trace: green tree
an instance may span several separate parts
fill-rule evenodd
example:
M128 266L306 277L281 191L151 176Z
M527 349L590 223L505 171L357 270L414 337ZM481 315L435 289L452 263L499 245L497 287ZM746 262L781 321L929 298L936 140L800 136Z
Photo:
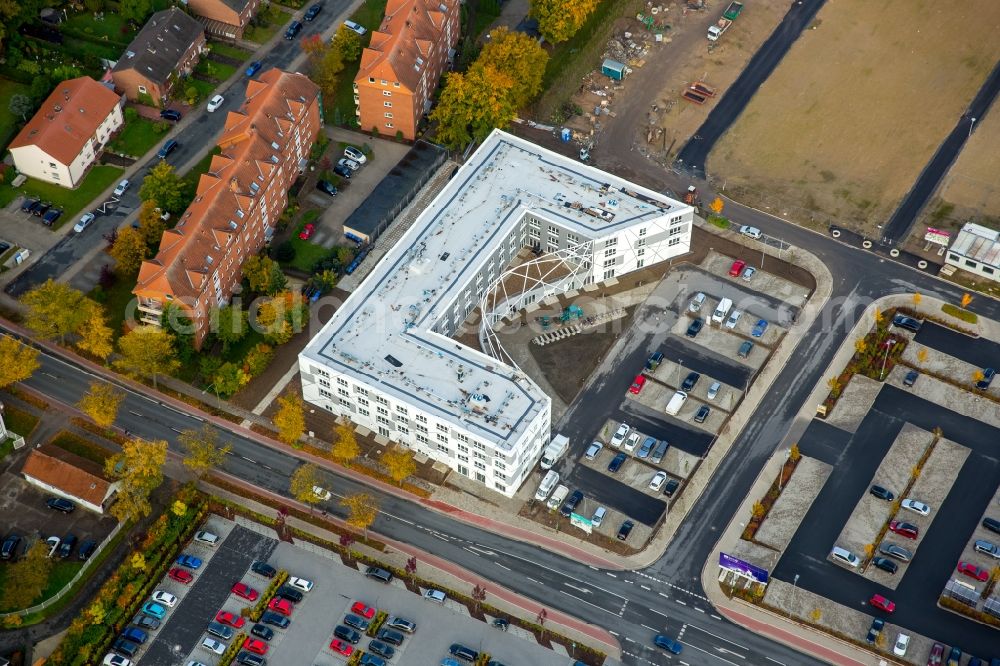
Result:
M352 62L358 59L361 55L362 49L361 37L354 31L342 24L338 29L332 40L331 45L339 54L342 62Z
M116 499L108 511L121 522L135 521L150 514L149 496L162 483L163 477L162 469L166 459L167 441L147 441L137 438L125 440L121 452L105 461L105 475L120 481Z
M9 101L8 108L12 115L21 117L22 121L26 122L29 115L33 114L35 107L34 103L29 96L22 94L13 94Z
M121 0L119 4L119 13L123 19L139 24L143 24L148 16L152 13L152 0Z
M295 499L308 505L311 513L316 504L317 504L323 499L314 489L320 486L320 481L319 468L315 464L309 463L300 465L293 473L290 479L290 492Z
M3 586L2 605L7 608L14 609L22 609L30 607L38 598L47 586L54 561L48 557L48 549L44 541L39 538L21 560L7 565L7 580L17 582Z
M287 285L287 281L278 263L265 255L249 257L244 263L242 270L251 291L270 295L274 295L284 290Z
M386 465L389 474L401 487L404 480L412 475L417 470L412 451L398 447L394 447L386 450L381 457L381 461Z
M15 338L0 334L0 381L0 390L5 389L15 383L28 379L40 365L37 359L38 350L24 344Z
M149 248L154 248L158 246L164 231L166 230L166 221L162 219L162 213L156 201L150 199L142 202L138 218L139 226L138 231Z
M126 227L118 232L113 245L108 252L116 260L115 272L124 277L136 275L142 263L149 255L149 248L141 232L131 227Z
M325 42L317 35L302 39L302 49L307 54L310 65L310 79L319 87L323 97L327 100L335 100L340 73L344 70L344 64L341 52L330 43Z
M184 452L183 464L199 479L204 478L211 470L219 467L233 448L230 443L220 447L218 430L206 422L201 428L184 430L177 438Z
M530 0L530 15L538 20L539 30L546 41L552 44L557 44L570 38L578 31L592 11L596 8L598 0Z
M357 458L360 453L360 449L354 431L349 424L343 423L339 423L334 429L335 440L331 448L331 457L336 460L342 463L348 462Z
M525 107L542 89L542 82L549 56L536 40L521 32L511 32L505 27L499 27L490 32L488 40L479 55L474 66L489 65L511 77L514 82L511 92L511 104L517 109Z
M477 64L465 74L454 72L448 74L438 105L431 115L431 119L439 124L437 137L445 145L454 149L461 148L472 140L483 140L493 129L505 127L516 115L512 92L514 85L512 77L488 64L481 66Z
M91 382L87 393L82 397L77 406L85 414L99 427L106 430L112 426L117 416L125 394L107 382L95 380Z
M305 429L304 404L301 397L294 393L278 398L279 408L273 419L274 423L278 429L278 436L281 441L289 445L294 445L303 433Z
M227 354L231 345L244 338L248 330L247 322L248 318L247 313L238 306L227 305L220 308L213 308L210 317L211 324L216 337L223 343L223 355Z
M122 371L134 376L150 376L156 389L158 375L172 373L180 366L173 343L173 336L166 330L153 326L139 326L120 338L118 343L121 358L115 360L114 365Z
M25 325L39 337L50 340L58 339L61 343L65 342L66 336L77 332L85 322L89 314L89 310L86 306L87 300L81 292L64 283L56 282L51 279L22 296L21 303L26 306Z
M231 396L238 391L249 382L251 378L243 369L240 365L232 362L226 362L220 366L212 378L217 392L222 395Z
M181 213L186 204L183 180L176 173L173 167L167 161L160 161L146 175L140 190L140 197L143 201L154 200L162 210L175 214Z

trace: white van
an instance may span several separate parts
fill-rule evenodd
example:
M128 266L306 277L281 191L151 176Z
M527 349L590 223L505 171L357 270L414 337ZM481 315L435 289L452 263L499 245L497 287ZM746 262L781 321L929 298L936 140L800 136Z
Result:
M539 501L544 501L549 495L557 484L560 478L559 474L553 470L549 470L544 477L536 492L535 499Z
M688 308L691 313L698 313L706 299L706 295L702 292L698 292L693 298L690 303Z
M568 487L564 485L559 485L553 494L549 499L546 506L550 509L555 509L561 505L569 493Z
M733 304L732 300L728 298L723 298L718 305L712 316L712 321L717 324L722 324Z
M860 559L853 553L841 547L834 547L831 553L832 558L838 563L845 564L853 568L857 568L860 563Z
M666 408L666 414L673 416L677 415L685 402L687 398L687 393L683 391L677 390L670 400Z

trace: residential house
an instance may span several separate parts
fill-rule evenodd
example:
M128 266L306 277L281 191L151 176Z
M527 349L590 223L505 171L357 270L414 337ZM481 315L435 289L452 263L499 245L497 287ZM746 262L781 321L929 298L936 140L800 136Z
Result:
M241 39L250 21L258 11L260 0L186 0L187 8L203 25L205 30L208 34L235 39Z
M205 48L206 41L202 24L177 7L154 13L112 69L112 78L116 88L125 94L130 100L160 106L164 106L172 88L180 78L190 75Z
M1000 282L1000 231L991 229L972 223L965 223L947 252L946 263L996 282Z
M273 236L274 226L287 204L287 190L304 169L321 124L318 87L302 74L272 69L247 83L247 98L241 110L229 112L218 144L222 154L213 157L207 173L201 176L194 201L180 217L176 226L163 234L156 257L143 262L135 289L141 322L159 326L165 306L175 304L195 324L195 343L199 348L208 331L211 309L228 304L234 289L241 281L243 260L259 251Z
M354 81L356 111L361 127L365 130L377 129L381 134L398 135L411 140L415 138L420 120L430 109L432 96L442 74L449 65L459 36L460 12L458 0L389 0L381 26L372 35L370 44L362 53L360 69Z
M103 468L97 464L51 444L46 444L29 452L22 470L22 474L28 482L49 493L72 500L83 507L103 515L112 502L120 483L105 476Z
M27 176L68 188L75 188L81 181L91 165L97 161L104 147L115 131L123 126L122 98L111 89L86 76L60 82L35 115L21 131L9 146L16 168Z

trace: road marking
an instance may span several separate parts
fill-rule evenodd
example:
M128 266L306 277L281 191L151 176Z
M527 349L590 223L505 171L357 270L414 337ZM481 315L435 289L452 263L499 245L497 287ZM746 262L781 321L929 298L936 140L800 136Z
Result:
M470 548L476 551L489 556L494 556L497 554L493 551L482 548L478 548L475 546L470 546Z
M666 614L651 608L650 608L646 610L648 610L664 617L665 618L669 619L670 618Z
M610 572L605 572L606 574L607 575L613 578L617 578L618 577L614 574Z
M569 583L563 582L564 585L571 588L587 594L592 594L591 590L574 585Z
M745 659L746 657L728 649L719 647L715 647L714 649L724 654L730 654L741 659Z
M58 376L48 372L44 372L40 374L42 374L49 377L54 379L58 379Z
M654 632L654 634L658 630L654 628L644 624L641 624L641 626L650 631Z
M665 593L663 592L659 592L658 595L664 598L669 599L669 596Z
M723 662L730 664L734 666L738 666L736 663L717 655L712 653L697 646L689 643L684 644L705 654L713 657Z
M696 629L716 638L720 640L724 641L744 650L750 651L748 648L725 638L693 624L689 624L688 626L693 629Z
M650 591L651 591L651 588L645 585L641 584L640 583L640 587L645 590Z
M785 664L784 663L771 658L765 656L765 658L777 664L779 664L779 666L785 666Z
M573 580L583 585L588 585L593 588L620 599L626 599L623 596L601 587L567 574L560 570L552 568L520 556L498 549L494 549L498 554L502 554L512 559L516 559L524 562L534 567L540 567L566 578Z
M129 410L129 414L130 413L134 415L142 417L144 415L139 412L133 411L134 410Z
M480 556L480 553L470 547L462 546L462 550L463 549L477 556L477 557Z
M172 426L171 425L170 429L175 432L181 434L184 432Z
M592 603L586 600L576 596L569 593L564 590L560 590L560 593L564 594L573 598L579 601L602 611L612 615L618 616L619 615L615 612L607 609L598 605Z
M510 571L511 571L511 569L503 565L498 562L494 562L495 565L505 570Z
M714 619L721 621L723 619L719 616L714 614L709 615Z
M695 607L695 610L698 612L704 613L706 612L702 609L697 607Z
M539 585L544 585L544 584L530 577L526 577L526 579Z
M616 636L616 637L621 635L617 632L609 630L609 633L612 635Z
M249 462L253 464L257 464L257 461L248 457L241 455L239 456L244 460Z
M675 599L675 602L682 605L686 606L687 605L686 602L683 601L679 599Z
M447 542L449 540L448 539L435 532L430 532L431 536L440 540Z

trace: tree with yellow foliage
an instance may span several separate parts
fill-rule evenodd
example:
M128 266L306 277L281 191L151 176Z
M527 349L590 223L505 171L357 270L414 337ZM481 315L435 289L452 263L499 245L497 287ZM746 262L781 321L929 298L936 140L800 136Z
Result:
M105 474L109 477L120 481L116 499L108 511L121 522L136 521L152 512L148 497L162 483L163 477L162 469L166 459L167 449L167 441L147 441L137 438L125 440L121 452L105 461Z
M166 221L162 219L162 212L155 201L151 200L147 200L142 202L140 209L138 220L139 225L138 229L139 233L148 247L156 247L159 243L163 233L166 229Z
M963 309L968 307L968 305L972 302L973 298L971 294L967 293L964 293L961 300L961 306Z
M410 476L416 471L416 465L412 451L399 447L394 447L385 451L380 459L387 467L390 477L401 486L403 481Z
M278 429L278 436L281 441L289 445L294 445L305 431L304 404L301 397L294 393L278 398L279 409L272 420Z
M0 334L0 381L0 389L4 389L13 384L28 379L40 365L37 359L38 350L24 344L15 338Z
M77 406L85 414L99 427L106 430L112 426L125 396L123 392L117 389L112 385L103 381L92 381L86 394L82 397Z
M78 349L102 361L106 360L113 350L113 332L107 324L106 317L103 309L95 303L88 302L88 316L79 329L80 340L76 344Z
M367 539L367 530L377 517L378 513L378 505L376 499L367 493L362 492L346 496L341 501L341 505L348 509L347 523L357 529L362 529L364 533L365 539Z
M567 40L577 33L587 18L595 10L599 0L531 0L529 14L538 21L539 30L546 41L552 44L557 44Z
M44 283L28 292L22 297L21 302L27 309L25 316L25 325L37 336L43 339L65 341L66 336L77 332L86 320L89 312L85 305L87 301L83 293L64 283L56 282L50 278Z
M335 440L331 448L331 456L334 460L345 463L355 459L360 453L360 449L354 431L348 423L340 423L334 429Z
M114 365L125 373L135 376L150 376L156 389L158 375L172 373L180 366L173 344L173 336L167 331L161 328L152 326L139 326L120 338L118 343L121 357L114 361Z
M149 255L149 249L146 241L140 231L131 227L127 227L119 231L108 253L116 260L115 272L122 276L130 276L137 273L142 263Z
M724 208L724 201L720 197L716 197L710 204L709 207L715 215L720 215Z
M502 26L491 31L485 44L473 66L489 66L512 77L514 84L510 91L511 97L510 102L515 109L522 109L541 91L543 78L549 57L547 53L536 41L526 34L519 32L512 32Z
M508 74L500 71L491 65L478 66L478 62L465 73L453 72L448 74L437 106L431 115L431 119L438 123L437 139L452 149L461 148L473 140L482 140L495 128L501 128L512 122L517 110L513 102L514 79Z

